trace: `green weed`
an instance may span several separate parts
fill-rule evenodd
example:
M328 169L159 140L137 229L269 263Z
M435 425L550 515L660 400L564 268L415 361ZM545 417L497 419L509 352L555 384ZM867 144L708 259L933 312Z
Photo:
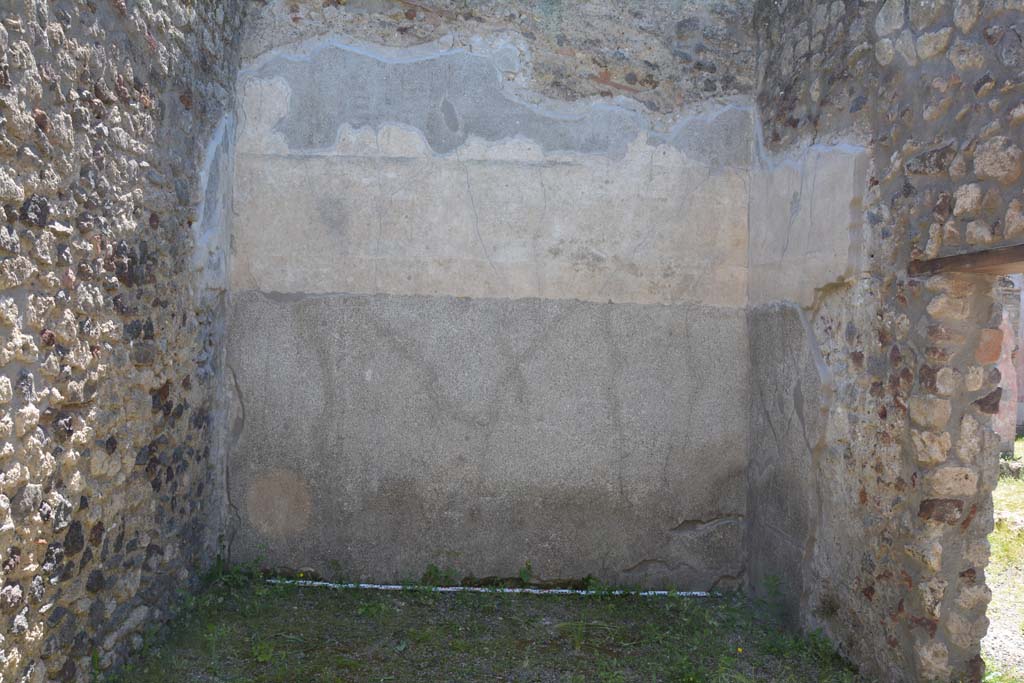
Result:
M153 683L169 680L335 683L350 680L383 680L402 682L505 680L509 679L626 683L660 681L727 683L823 681L829 683L853 683L859 679L834 653L823 636L799 637L764 616L762 607L737 594L698 599L612 595L613 588L593 582L599 597L510 595L495 593L445 594L410 585L411 591L385 592L266 586L253 566L239 568L222 565L210 573L203 593L186 600L191 607L134 662L128 683ZM425 572L423 584L450 584L455 572L434 566Z

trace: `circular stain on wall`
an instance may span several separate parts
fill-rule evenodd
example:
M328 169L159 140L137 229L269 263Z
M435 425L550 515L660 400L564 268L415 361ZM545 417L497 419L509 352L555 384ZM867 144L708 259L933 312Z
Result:
M285 469L272 469L265 472L259 473L246 492L245 504L248 520L260 533L276 539L287 539L303 532L307 528L311 512L311 495L307 482L293 471Z

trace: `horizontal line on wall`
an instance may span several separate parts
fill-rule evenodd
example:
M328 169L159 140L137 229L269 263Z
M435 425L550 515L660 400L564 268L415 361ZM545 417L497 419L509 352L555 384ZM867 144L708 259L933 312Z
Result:
M339 589L393 591L422 591L444 593L481 593L547 595L609 596L674 597L704 598L713 596L709 591L679 591L657 590L636 591L622 590L596 590L490 587L454 586L433 586L360 583L339 583L309 580L271 578L266 580L268 584Z

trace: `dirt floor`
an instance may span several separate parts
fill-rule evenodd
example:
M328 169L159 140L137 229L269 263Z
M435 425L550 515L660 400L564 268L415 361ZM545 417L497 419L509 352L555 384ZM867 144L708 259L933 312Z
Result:
M442 594L421 589L392 592L273 586L228 573L191 603L169 633L155 636L118 680L145 683L172 681L216 682L507 681L742 683L750 681L849 683L862 681L821 637L802 638L780 627L772 617L771 604L755 604L737 594L711 598L616 596L536 596L497 594Z

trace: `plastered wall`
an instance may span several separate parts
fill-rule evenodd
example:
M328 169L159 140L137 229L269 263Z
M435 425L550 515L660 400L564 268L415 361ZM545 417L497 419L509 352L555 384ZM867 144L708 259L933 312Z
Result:
M232 286L270 291L380 293L515 298L534 297L644 303L694 301L734 307L743 305L746 285L746 188L752 129L750 106L742 102L702 106L661 131L629 100L571 105L563 102L528 103L502 81L502 68L518 68L520 50L503 39L490 48L389 50L362 46L336 38L279 49L243 70L240 83L241 125L235 187L237 212Z
M230 496L237 514L232 556L327 571L335 566L360 579L397 580L419 577L428 564L453 567L460 575L513 576L529 561L539 579L574 579L589 575L616 583L695 588L738 586L743 582L748 369L746 324L748 171L753 144L752 108L743 96L694 103L657 116L633 97L552 98L532 82L544 59L521 33L485 30L413 47L388 47L359 36L316 36L270 49L243 66L239 79L238 131L234 175L228 363L232 371L236 419L229 440Z

